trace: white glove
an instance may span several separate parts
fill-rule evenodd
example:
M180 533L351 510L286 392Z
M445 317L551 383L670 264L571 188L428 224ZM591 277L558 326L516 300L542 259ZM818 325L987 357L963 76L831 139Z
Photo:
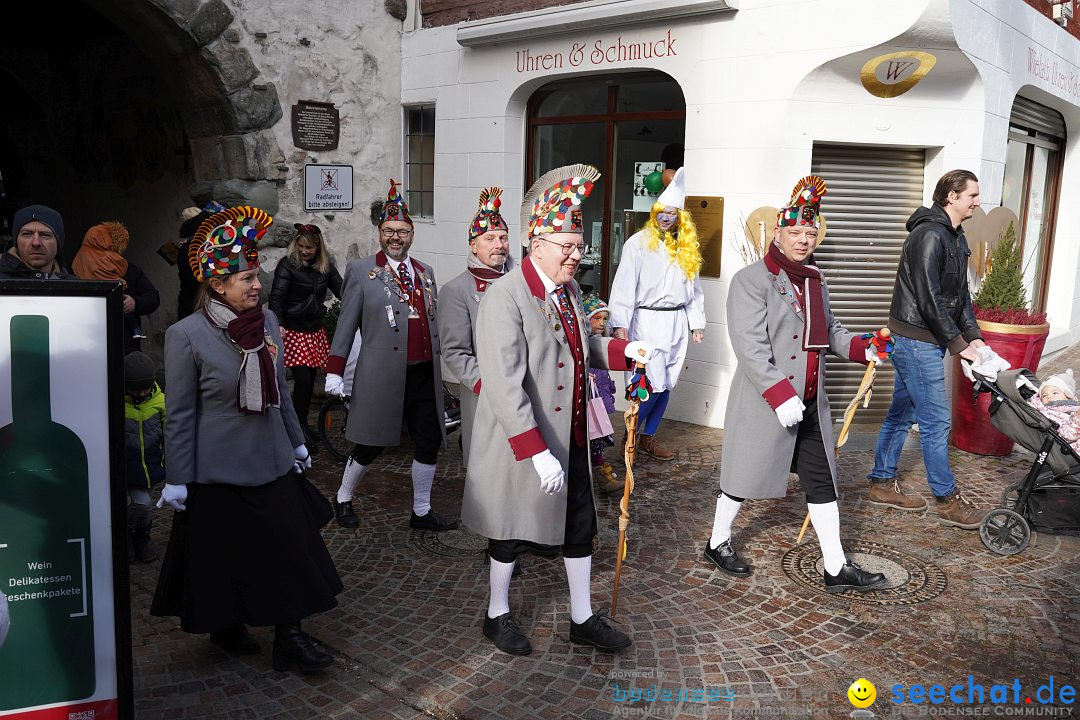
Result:
M326 393L340 397L344 397L345 393L344 379L339 375L329 373L326 375L325 388Z
M781 425L786 428L794 426L801 422L803 418L803 413L805 406L798 397L791 397L775 409L776 414Z
M873 363L879 367L884 364L884 359L879 356L873 345L870 346L865 349L865 356L868 363Z
M298 474L302 473L304 469L309 469L312 467L312 463L310 455L305 445L302 444L294 449L294 472Z
M633 341L627 344L624 350L625 357L631 360L638 362L646 363L653 350L649 345L642 341Z
M182 511L186 510L185 502L188 494L187 486L183 484L178 485L170 484L165 484L162 490L161 495L156 505L157 508L162 508L164 504L169 504L175 511Z
M548 449L531 457L535 469L539 477L541 487L545 493L552 495L557 494L563 488L565 477L564 469Z

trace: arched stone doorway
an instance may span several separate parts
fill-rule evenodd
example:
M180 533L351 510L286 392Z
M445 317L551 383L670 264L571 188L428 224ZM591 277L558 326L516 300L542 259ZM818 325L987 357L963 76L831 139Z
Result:
M0 115L0 171L3 181L0 212L8 222L14 210L32 201L50 205L63 213L67 235L62 257L70 262L87 228L104 220L121 220L133 236L128 258L142 268L162 293L162 307L143 328L151 335L150 348L160 347L163 331L175 317L176 270L155 253L162 244L175 238L181 209L214 198L227 204L251 202L275 214L283 157L269 128L282 116L275 85L263 82L240 38L232 12L219 0L87 0L65 4L61 11L48 2L21 6L19 23L11 25L0 54L0 91L8 111Z

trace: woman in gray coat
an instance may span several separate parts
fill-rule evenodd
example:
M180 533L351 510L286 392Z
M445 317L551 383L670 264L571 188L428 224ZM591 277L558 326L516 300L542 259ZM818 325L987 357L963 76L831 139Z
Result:
M705 557L727 573L742 577L750 574L750 566L739 557L731 542L731 524L745 498L774 498L786 495L788 471L797 472L806 494L809 513L822 550L826 591L873 590L885 582L883 574L866 572L846 559L840 539L834 444L824 380L826 351L862 364L876 359L866 340L847 331L831 313L827 288L811 254L818 241L819 203L827 188L821 178L810 176L797 183L790 204L780 211L772 242L764 258L734 274L726 301L730 338L738 363L730 389L726 414L721 477L712 536L705 549Z
M244 624L276 626L272 667L317 672L334 661L300 630L301 618L333 608L343 586L318 530L332 514L328 503L301 474L311 463L286 385L278 319L259 302L257 241L273 220L259 209L239 206L207 218L193 239L191 264L201 285L193 314L167 329L165 340L167 395L165 433L167 478L158 507L167 502L177 511L151 611L158 616L179 616L184 632L209 633L212 642L235 654L256 654L261 649Z

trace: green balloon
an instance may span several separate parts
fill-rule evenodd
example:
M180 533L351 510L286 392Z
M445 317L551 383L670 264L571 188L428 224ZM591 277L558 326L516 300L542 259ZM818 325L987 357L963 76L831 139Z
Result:
M644 182L645 188L652 194L659 194L664 188L662 172L654 171L645 177Z

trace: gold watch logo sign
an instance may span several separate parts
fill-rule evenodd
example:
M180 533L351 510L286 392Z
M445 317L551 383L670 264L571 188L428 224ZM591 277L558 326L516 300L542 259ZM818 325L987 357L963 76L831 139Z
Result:
M903 94L912 88L930 72L936 63L936 57L932 54L920 51L903 51L876 57L865 63L861 70L860 79L865 89L874 96L882 98L892 98Z

